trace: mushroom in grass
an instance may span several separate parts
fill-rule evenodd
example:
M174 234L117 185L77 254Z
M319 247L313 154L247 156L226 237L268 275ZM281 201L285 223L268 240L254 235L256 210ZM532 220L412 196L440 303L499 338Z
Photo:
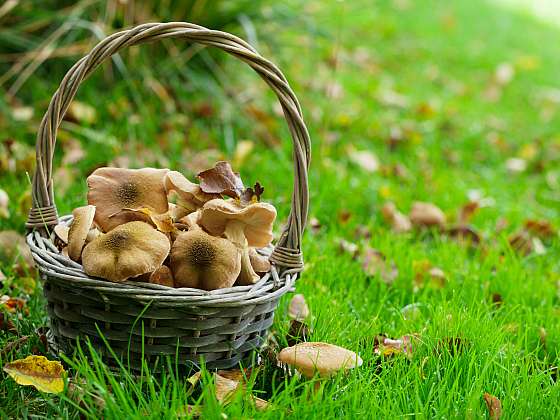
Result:
M170 243L167 236L146 223L138 221L134 221L119 226L107 233L101 235L85 246L82 255L82 262L85 272L89 275L115 282L121 282L133 277L156 271L163 263L170 251Z
M165 177L164 183L166 191L168 195L173 191L177 196L177 210L176 208L177 220L199 209L208 201L220 197L220 194L211 194L203 192L199 185L188 180L184 175L177 171L169 171Z
M164 184L164 179L169 170L148 168L138 169L130 169L105 167L96 170L87 178L88 190L88 203L97 207L95 221L102 231L107 232L114 228L127 222L145 219L145 215L128 212L122 212L123 209L132 209L149 208L159 215L168 212L167 196Z
M73 220L68 231L68 256L74 261L79 261L89 233L93 223L96 212L96 207L92 205L88 205L86 206L80 207L73 210Z
M272 229L276 214L275 208L267 203L254 203L246 206L242 206L231 200L215 199L206 203L200 212L199 223L206 231L215 236L220 236L224 235L241 250L241 271L237 282L242 285L248 285L256 283L260 278L250 264L249 247L264 247L269 245L272 240Z
M211 236L199 228L183 232L178 235L171 249L171 267L176 287L187 287L211 290L233 286L241 270L241 257L239 249L227 239Z
M361 366L363 362L361 358L354 352L338 346L321 342L304 342L291 347L285 348L278 354L278 361L293 367L305 377L311 379L316 374L323 378L327 378L336 374L342 370L347 370Z

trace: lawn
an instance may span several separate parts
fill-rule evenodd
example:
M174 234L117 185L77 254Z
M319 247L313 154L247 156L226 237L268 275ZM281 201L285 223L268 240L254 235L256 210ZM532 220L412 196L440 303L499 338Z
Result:
M303 245L306 268L296 286L305 297L312 313L310 341L324 341L352 349L362 357L364 366L324 382L316 393L313 381L286 375L269 363L248 381L255 395L270 401L271 407L262 412L238 399L224 407L213 400L211 386L193 391L185 378L168 375L135 379L122 370L118 376L78 354L70 363L71 373L85 380L87 395L80 404L68 395L51 396L17 384L4 373L0 373L0 414L5 417L171 418L186 414L186 404L202 406L204 418L281 418L490 418L483 396L486 392L500 399L504 418L560 418L560 389L556 369L560 356L560 244L556 230L560 214L560 29L481 0L356 1L289 1L269 6L243 26L257 41L258 50L282 69L300 100L313 143L310 177L310 220ZM170 57L162 61L149 59L156 46L135 47L83 85L76 98L96 111L91 116L78 113L60 127L54 186L60 215L85 202L85 177L95 168L117 162L131 167L156 166L178 169L191 176L222 158L232 161L245 180L261 182L265 187L264 200L275 204L283 221L289 212L292 166L289 135L273 97L266 87L243 63L205 51L191 63L189 46L167 41L162 44ZM0 218L0 230L15 229L23 234L30 189L28 175L37 125L70 59L53 57L52 72L39 67L12 98L0 99L0 188L8 192L10 217ZM13 351L1 351L19 336L0 329L0 365L43 349L35 329L47 325L40 284L3 262L0 268L6 277L0 293L27 300L20 314L4 311L28 341ZM472 200L480 205L468 221L479 243L460 241L439 229L420 229L398 234L382 216L381 207L390 200L406 215L415 201L433 202L446 213L448 228L460 222L460 211ZM376 351L380 333L395 338L414 334L412 350L382 357ZM273 327L281 347L286 345L288 295L282 301ZM387 261L364 267L363 258L375 248ZM244 157L239 144L250 145L253 149ZM430 276L429 268L439 268L443 275ZM521 231L523 237L511 246L512 237ZM348 243L357 245L358 252L348 252ZM236 33L245 38L248 34L237 26ZM127 59L144 65L127 67ZM105 402L101 410L93 394ZM17 145L8 151L8 138ZM10 80L0 87L8 92Z

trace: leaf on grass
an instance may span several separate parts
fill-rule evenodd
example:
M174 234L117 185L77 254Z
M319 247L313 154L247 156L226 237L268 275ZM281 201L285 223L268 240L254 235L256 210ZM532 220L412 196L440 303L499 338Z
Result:
M32 385L40 391L48 393L61 393L64 389L64 377L66 373L61 363L57 361L49 361L45 356L28 356L27 358L8 363L4 366L4 371L10 375L19 385Z
M545 220L527 220L525 223L524 228L531 234L539 238L544 240L549 239L556 236L556 230L549 221Z
M349 155L350 160L355 164L365 171L369 173L373 173L378 170L380 165L377 156L373 152L366 150L360 150L362 151L354 150L350 150Z
M476 245L480 244L481 240L480 234L476 231L474 227L467 225L457 225L447 228L446 232L450 237L456 240L460 243L470 245Z
M322 226L321 222L315 217L311 217L309 220L309 223L308 223L312 233L317 234L321 230Z
M446 222L446 217L442 210L434 204L425 202L414 202L409 217L413 225L421 227L443 227Z
M5 313L1 312L0 313L0 331L5 331L9 332L13 334L17 334L18 332L15 326Z
M413 334L411 335L405 335L397 339L392 339L382 335L375 337L374 342L374 354L385 357L390 357L396 355L403 354L409 357L412 355L414 348L414 342L418 337Z
M386 222L390 224L394 232L399 233L409 232L412 228L412 224L410 220L407 216L403 214L396 208L395 204L391 202L386 202L381 210L383 216Z
M0 308L5 308L7 311L12 313L23 310L25 308L26 300L19 298L15 297L11 297L7 295L0 296Z
M226 405L230 403L238 392L246 393L243 387L239 382L224 377L216 373L213 374L215 389L215 395L217 400L222 404ZM245 394L244 396L248 397L253 403L258 410L263 410L269 407L269 403L266 401L249 394Z
M468 223L480 207L478 201L470 201L462 206L459 212L458 218L458 222L460 225L464 225Z
M9 207L9 197L6 191L2 189L0 189L0 218L7 218L10 216Z
M364 251L361 258L363 271L369 276L374 277L378 276L385 284L390 285L393 283L398 276L398 270L394 262L388 261L385 255L379 251L368 246Z
M203 192L211 194L222 194L234 198L239 198L244 189L244 186L239 174L234 172L230 164L224 161L221 161L216 163L213 168L203 171L198 174L198 178L200 179L200 187Z
M488 410L489 416L491 420L499 420L502 415L502 408L501 401L496 397L490 394L485 392L483 398L486 404Z
M523 229L509 236L508 241L512 249L521 255L526 256L532 253L539 255L546 254L546 249L541 240L537 237L532 236L529 232Z
M338 242L339 250L340 253L344 253L348 254L353 258L351 259L356 259L359 255L359 247L358 245L354 243L341 238L340 238L336 241Z
M289 303L288 310L288 314L289 318L297 320L302 321L308 318L310 314L310 312L304 296L303 294L297 294L292 297Z
M439 289L444 287L446 283L446 276L443 270L437 267L434 267L430 261L426 259L413 262L413 270L415 274L414 281L414 290L415 292L426 286L436 289Z

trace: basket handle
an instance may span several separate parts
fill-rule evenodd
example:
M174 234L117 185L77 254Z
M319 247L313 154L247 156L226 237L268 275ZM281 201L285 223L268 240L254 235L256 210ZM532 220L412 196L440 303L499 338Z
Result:
M308 132L303 120L301 108L285 77L275 65L258 54L256 50L243 40L231 34L184 22L143 24L111 35L97 44L90 53L81 59L68 71L51 100L48 109L41 122L37 136L36 149L36 168L33 179L32 198L32 205L26 225L28 229L36 229L43 235L48 235L47 229L58 223L58 216L53 191L52 166L57 130L81 82L85 79L104 61L123 48L134 45L167 38L185 38L190 41L219 48L243 61L253 68L276 94L284 113L293 142L294 176L291 210L287 223L271 256L271 261L286 271L299 272L303 267L303 260L301 250L301 238L306 223L308 211L308 171L310 155L310 141Z

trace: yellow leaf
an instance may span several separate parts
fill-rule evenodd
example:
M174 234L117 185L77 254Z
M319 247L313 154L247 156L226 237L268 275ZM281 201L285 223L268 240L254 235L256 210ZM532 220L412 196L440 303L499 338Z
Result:
M23 359L15 360L14 362L8 363L4 366L4 371L10 375L19 385L31 385L40 391L48 393L61 393L64 389L64 377L66 373L61 363L57 361L49 361L46 357L33 355Z

